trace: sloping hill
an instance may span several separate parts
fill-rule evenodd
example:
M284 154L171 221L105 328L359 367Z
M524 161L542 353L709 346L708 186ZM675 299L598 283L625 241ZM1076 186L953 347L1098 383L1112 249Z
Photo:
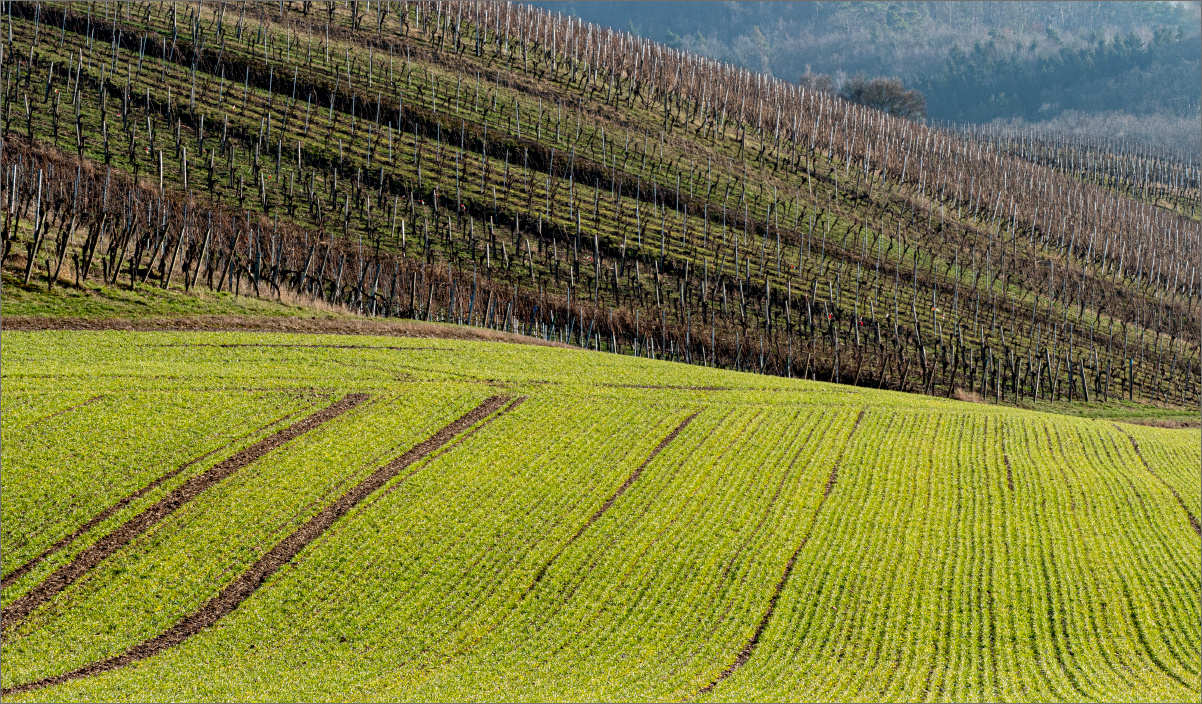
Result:
M238 333L63 332L3 334L3 682L5 700L283 700L400 699L427 700L1196 700L1199 696L1202 537L1198 532L1201 448L1197 430L1163 430L571 349L454 340Z
M1196 214L1197 171L1124 155L933 129L638 38L514 4L447 3L105 3L7 3L2 20L9 63L3 89L4 174L3 264L22 286L158 288L314 300L367 315L447 320L618 351L772 374L948 396L960 388L1005 401L1125 399L1193 407L1199 397L1200 223L1177 213Z

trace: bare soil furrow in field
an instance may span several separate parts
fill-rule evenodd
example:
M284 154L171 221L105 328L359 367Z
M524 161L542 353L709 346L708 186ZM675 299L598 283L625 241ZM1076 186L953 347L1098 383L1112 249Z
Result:
M838 470L842 457L833 464L831 470L827 483L824 490L824 499L828 496L834 488L838 479ZM867 410L865 407L859 414L853 427L852 434L858 428Z
M276 419L257 428L247 435L232 440L199 456L195 457L174 469L162 475L140 489L124 497L98 514L71 533L53 544L40 554L14 570L0 580L0 587L7 587L18 580L50 556L61 550L123 508L189 468L230 447L247 437L251 437L272 426L283 422L297 414L291 413L283 417Z
M100 400L105 397L102 395L95 395L81 402L54 412L32 421L24 426L21 430L24 430L59 416L80 408L87 406Z
M349 317L307 318L283 316L221 315L153 316L138 318L95 318L32 316L6 316L4 320L5 331L78 330L100 331L111 330L157 332L271 332L309 334L354 334L401 337L503 342L571 349L580 349L560 342L547 340L536 337L490 329L411 320Z
M493 396L391 462L378 469L275 546L211 600L162 634L138 645L123 654L85 666L71 672L3 690L0 694L9 696L113 670L147 658L179 644L228 615L262 586L269 577L327 530L340 518L411 465L450 444L463 432L477 430L482 421L486 423L498 417L498 411L511 409L525 399L518 399L512 404L509 397Z
M831 473L810 525L805 535L786 563L782 576L776 585L767 607L751 639L745 644L732 664L699 691L698 695L709 693L719 684L739 670L751 657L770 622L799 555L806 545L815 526L826 501L836 484L838 469L867 410L865 407L859 414L848 437L843 450L832 466Z
M590 527L620 498L639 477L647 465L691 423L702 411L697 411L686 418L658 444L649 455L602 505L555 554L540 570L523 596L528 596L539 584L552 564Z
M0 629L7 630L30 614L34 610L86 574L105 559L206 490L285 443L318 427L360 404L368 398L367 394L351 393L324 409L281 430L228 458L202 474L190 479L163 498L81 553L71 562L56 571L26 594L16 600L0 615Z
M1115 427L1126 435L1130 441L1137 455L1149 473L1164 485L1174 496L1186 515L1195 532L1202 536L1202 525L1200 525L1199 518L1193 515L1189 510L1179 492L1152 469L1140 450L1137 440L1130 434L1125 431L1120 427L1116 425Z
M380 346L321 344L271 344L233 343L177 343L179 344L149 345L147 347L209 347L226 349L231 348L301 348L324 349L371 350L419 351L434 351L451 352L458 351L452 348L420 347Z

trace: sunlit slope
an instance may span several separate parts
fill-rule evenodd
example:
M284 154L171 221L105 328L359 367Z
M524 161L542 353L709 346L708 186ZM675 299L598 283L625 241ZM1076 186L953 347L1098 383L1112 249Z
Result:
M152 484L164 476L164 468L179 469L177 475L158 482L168 487L204 469L313 404L317 400L304 392L273 391L251 392L234 396L224 392L198 390L185 396L158 389L136 388L122 394L10 390L4 388L4 495L2 506L4 604L8 606L18 580L28 587L46 577L49 569L90 541L87 535L72 536L101 513L141 490L147 492L119 507L101 521L111 530L154 496ZM64 541L71 543L52 555L45 554ZM8 473L9 467L21 467L21 473Z
M4 615L2 683L8 699L503 700L1196 700L1199 694L1201 543L1197 528L1202 446L1197 430L1160 430L575 350L424 339L233 334L51 333L3 334L4 604L34 604L19 621ZM95 526L19 581L6 579L18 563L160 475L213 451ZM51 593L43 585L79 555L136 525L147 505L176 496L181 503ZM48 506L23 497L51 496L63 485L61 520L47 524ZM234 469L192 496L179 490L225 466ZM16 693L9 689L63 675L68 678ZM294 432L273 446L271 432Z
M11 3L0 22L21 70L0 92L9 201L4 277L6 314L41 317L227 314L313 315L333 312L451 322L655 358L944 396L960 389L1014 404L1134 401L1194 409L1199 389L1199 222L1192 218L1199 171L1123 147L954 131L899 118L785 81L519 3L160 3L100 5L76 2Z

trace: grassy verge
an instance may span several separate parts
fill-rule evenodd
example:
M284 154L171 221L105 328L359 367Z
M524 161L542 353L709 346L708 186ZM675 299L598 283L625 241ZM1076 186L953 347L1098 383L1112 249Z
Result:
M1102 420L1174 427L1190 427L1197 428L1201 425L1198 410L1167 404L1119 400L1112 400L1107 403L1086 403L1059 401L1034 404L1023 403L1019 407L1066 415Z
M561 342L488 328L400 318L367 317L285 292L281 300L234 295L227 292L216 293L200 288L187 292L175 286L165 290L156 286L138 285L132 290L127 286L61 284L48 292L43 284L22 285L17 275L4 271L0 297L0 314L4 331L67 330L210 331L246 331L311 334L346 334L493 341L556 347L569 347Z
M165 290L151 285L121 286L61 284L48 292L43 285L22 285L18 276L5 271L0 299L0 313L23 328L56 327L56 321L115 323L127 321L137 328L139 322L164 330L179 327L172 322L177 321L186 329L226 329L273 330L293 332L382 334L457 339L492 339L546 344L543 340L495 331L444 324L433 324L404 320L371 320L286 294L282 300L233 295L227 292L216 293L200 288L185 293L179 286ZM1200 427L1199 409L1170 404L1112 399L1108 402L1022 401L1021 408L1070 416L1171 427ZM272 321L283 322L291 318L285 326L275 326ZM975 394L966 400L982 401Z
M306 318L341 318L349 316L288 295L279 300L234 295L228 292L214 292L199 288L187 293L180 286L164 289L154 285L138 285L132 290L127 286L110 286L90 283L78 287L72 284L58 286L48 291L44 285L22 285L20 278L9 272L4 272L0 294L0 313L4 316L25 316L55 318L132 319L148 317L210 315L286 316Z
M1112 396L1108 401L1102 402L1094 398L1090 403L1063 400L1031 402L1027 397L1017 404L1018 408L1081 418L1150 425L1173 428L1199 428L1202 424L1198 409L1165 402L1141 400L1130 401ZM961 393L956 396L960 400L993 405L992 397L988 400L983 400L978 393ZM1013 402L1007 401L1001 405L1016 406Z

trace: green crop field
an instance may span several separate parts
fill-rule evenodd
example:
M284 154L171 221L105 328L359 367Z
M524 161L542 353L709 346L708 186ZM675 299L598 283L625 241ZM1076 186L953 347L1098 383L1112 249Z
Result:
M1122 147L913 122L791 83L519 3L0 2L0 282L5 320L0 357L0 699L23 700L1196 701L1202 698L1202 441L1199 424L1199 170Z
M1197 701L1200 689L1202 573L1200 431L1164 429L568 348L426 338L247 333L8 331L2 345L3 686L3 700L690 700Z

